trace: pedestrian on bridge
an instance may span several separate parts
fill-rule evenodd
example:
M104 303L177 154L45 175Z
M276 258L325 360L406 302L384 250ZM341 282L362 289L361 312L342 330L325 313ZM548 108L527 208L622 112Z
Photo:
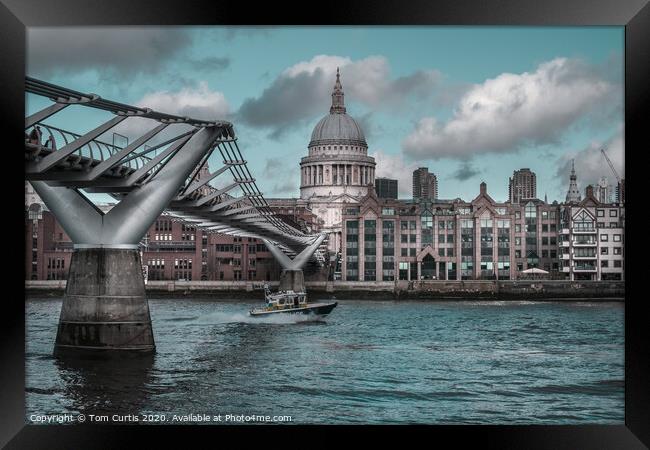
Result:
M40 145L41 143L41 138L42 134L41 130L39 126L36 126L31 132L29 136L30 142L34 144Z

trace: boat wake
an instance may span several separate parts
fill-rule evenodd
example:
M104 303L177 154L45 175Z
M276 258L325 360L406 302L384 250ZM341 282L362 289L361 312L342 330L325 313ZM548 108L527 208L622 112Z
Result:
M260 317L252 317L246 313L233 313L215 312L201 317L200 321L204 323L215 324L241 323L254 324L287 324L313 322L323 322L323 319L310 314L278 314Z

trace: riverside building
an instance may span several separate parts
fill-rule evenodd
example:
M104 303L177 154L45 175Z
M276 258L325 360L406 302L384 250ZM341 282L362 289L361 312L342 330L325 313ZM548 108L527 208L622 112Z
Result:
M586 191L585 199L578 203L562 205L561 210L561 249L562 271L572 280L624 280L624 243L625 209L623 204L609 204L599 202L593 191L593 187L589 186Z
M558 256L559 216L560 207L556 204L549 205L539 199L531 199L521 204L499 203L489 196L486 183L481 183L479 193L472 201L455 200L402 200L380 199L373 191L356 204L347 204L343 212L343 234L342 279L352 281L500 279L505 280L516 279L520 271L534 267L541 268L562 277Z

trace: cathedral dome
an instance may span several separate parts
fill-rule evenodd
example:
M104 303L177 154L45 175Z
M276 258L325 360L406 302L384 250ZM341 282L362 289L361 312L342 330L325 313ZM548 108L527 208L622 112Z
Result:
M367 155L368 147L362 129L355 120L346 113L343 91L338 68L336 77L329 114L320 120L314 128L308 148L308 156L301 158L301 183L300 187L301 199L325 199L329 206L322 211L325 216L318 214L328 227L340 221L340 199L360 198L367 194L369 186L374 183L376 162L373 157Z
M342 144L359 145L367 147L365 137L361 128L353 118L345 113L330 113L319 121L312 132L311 139L309 146L328 144Z
M322 118L316 125L312 133L309 147L331 144L338 144L368 147L362 130L359 125L351 116L347 115L344 103L344 95L340 79L338 68L336 81L332 95L332 103L329 114Z

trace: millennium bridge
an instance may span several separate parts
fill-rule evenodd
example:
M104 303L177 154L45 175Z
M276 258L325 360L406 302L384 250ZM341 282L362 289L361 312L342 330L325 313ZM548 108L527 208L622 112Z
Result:
M280 289L304 290L303 266L324 263L323 248L324 234L307 234L286 222L271 209L258 188L239 147L232 122L218 120L210 121L178 116L108 100L96 94L84 93L27 77L26 92L48 98L53 104L25 118L25 176L72 240L74 247L54 348L55 355L139 352L150 353L156 351L141 267L139 245L149 226L163 213L209 232L262 239L281 266ZM47 124L48 119L67 108L69 112L80 117L92 108L109 112L112 118L82 135ZM150 121L149 129L123 147L106 142L102 138L123 121ZM102 212L83 192L109 194L119 202L109 212ZM220 156L219 169L209 173L208 162L213 155ZM221 187L213 186L218 180Z

